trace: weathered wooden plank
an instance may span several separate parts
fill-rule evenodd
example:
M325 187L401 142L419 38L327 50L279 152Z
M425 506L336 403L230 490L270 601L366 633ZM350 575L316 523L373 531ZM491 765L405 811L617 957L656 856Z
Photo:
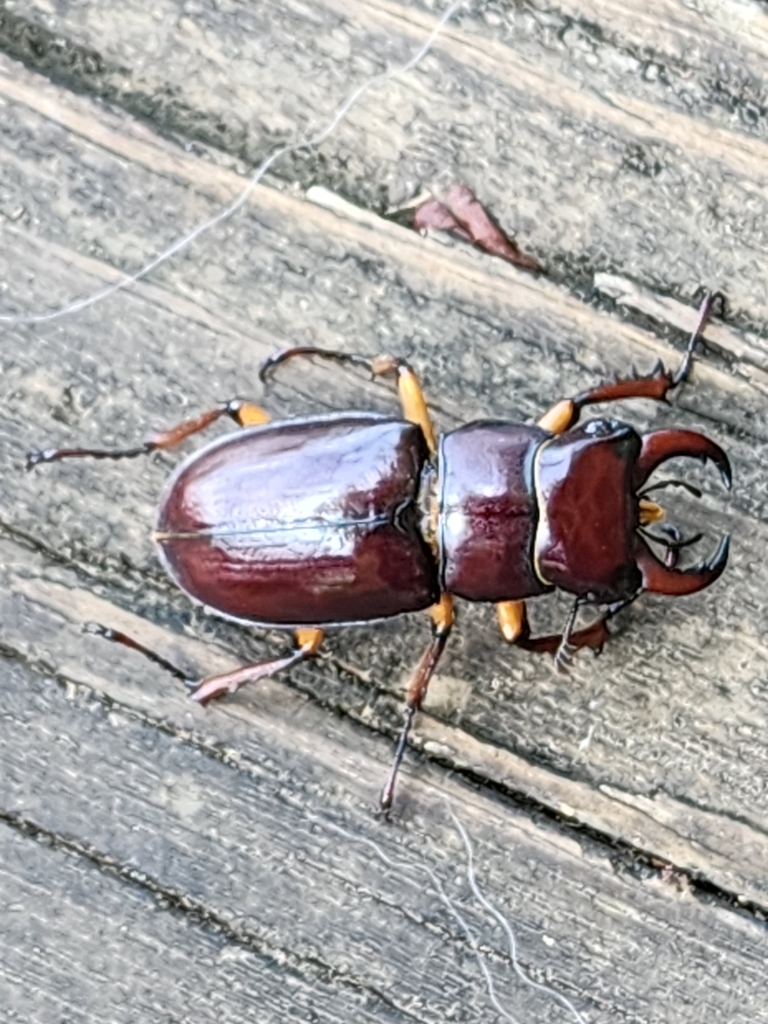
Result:
M637 328L610 320L549 286L488 260L421 239L377 218L341 219L291 197L264 188L256 193L257 226L250 220L229 240L259 268L260 289L249 287L251 274L233 268L232 281L210 276L199 258L167 273L164 287L143 286L136 296L118 296L107 327L98 306L80 321L34 329L38 345L45 338L49 365L65 365L75 385L74 419L97 398L86 378L103 381L91 422L109 415L108 430L127 440L170 418L166 392L204 408L214 388L218 397L242 391L242 362L256 363L301 317L342 325L344 336L318 339L351 347L358 332L376 338L369 352L392 343L392 320L404 322L404 285L421 296L419 310L407 301L408 321L448 423L462 414L451 386L474 412L505 413L510 392L532 411L571 378L574 391L590 379L582 368L542 363L540 350L571 348L578 361L598 369L602 351L623 362L670 350ZM734 739L745 728L760 736L761 702L750 683L760 676L764 656L760 636L765 569L751 564L740 571L738 550L727 593L712 593L666 611L662 603L644 610L644 632L621 640L594 671L590 659L579 666L570 685L550 676L545 665L504 651L480 615L464 614L464 648L455 647L445 672L464 681L470 696L462 712L462 729L497 745L626 792L647 800L663 783L673 800L699 800L702 810L696 828L683 824L689 817L682 803L673 822L696 836L714 809L724 856L740 826L727 821L734 811L754 823L765 819L765 807L755 788L755 744L740 769L733 769ZM92 561L94 539L112 540L112 551L147 569L153 564L146 528L162 477L161 467L71 467L39 477L9 478L4 512L8 523L42 537L34 517L48 524L47 544L76 543ZM104 146L139 156L144 164L198 183L196 162L153 140L145 154L129 132L125 138L81 100L73 165L97 165ZM76 269L109 279L111 271L64 248L35 251L23 233L9 236L7 277L33 278L32 302L52 291L54 277L70 293L76 278L55 259L75 260ZM371 668L379 684L394 692L422 631L399 624L369 635L360 653L342 640L341 654ZM751 384L704 365L685 397L696 410L703 399L747 430L760 414L763 400ZM18 454L42 439L18 388L56 395L61 385L41 377L39 351L20 345L8 369L16 393L5 409ZM732 437L723 440L734 455L740 485L735 512L740 538L756 551L763 542L760 524L749 515L760 504L761 455L753 471L754 436L741 444ZM322 673L310 689L361 716L369 696L327 682ZM136 177L127 194L173 187L133 162L125 172ZM712 689L722 683L724 659L731 659L734 695L716 707ZM56 118L55 90L27 89L28 100ZM238 312L246 302L270 326L266 337L253 333ZM132 202L111 244L140 224L140 204ZM72 519L71 484L89 487L91 502ZM365 261L384 252L395 272L384 278ZM369 294L379 290L374 307L350 310L348 296ZM301 312L307 278L318 282L318 301ZM614 833L637 844L637 826L612 821ZM202 168L208 188L223 177L233 194L228 172ZM80 343L83 331L99 338L108 329L112 347ZM503 321L519 332L512 345L497 345ZM323 377L329 401L345 395L328 372ZM715 622L706 660L695 650ZM285 273L286 238L296 245L290 273ZM680 407L673 416L684 425L696 425L695 417ZM452 363L450 359L472 337L473 352ZM686 708L708 706L704 727ZM719 529L721 521L713 495L707 512ZM696 672L680 667L680 643ZM358 260L337 266L339 252L354 253ZM658 816L667 823L666 800L660 798ZM733 640L746 633L747 655ZM178 296L194 286L196 303ZM18 164L33 180L33 161ZM700 772L703 746L711 769ZM622 751L622 736L639 737ZM71 218L60 231L76 235ZM142 381L138 404L132 380ZM472 762L488 771L486 756ZM120 366L114 367L111 352L120 352ZM322 287L328 274L336 289ZM460 745L455 759L468 760ZM147 238L155 219L150 209ZM728 776L727 798L720 779Z
M206 925L191 902L183 909L173 903L173 892L156 885L153 892L146 879L139 883L128 866L49 835L17 829L4 822L0 827L0 901L3 907L3 926L0 930L0 1000L4 1019L49 1024L61 1022L161 1020L172 1022L317 1020L324 1022L346 1020L380 1021L390 1016L375 1000L341 982L298 974L271 952L262 949L233 919L230 930L214 917Z
M158 276L176 283L191 270L199 285L206 285L231 307L262 321L276 312L256 293L244 307L242 273L264 275L263 290L281 270L274 262L289 237L297 252L308 249L326 257L326 275L350 245L363 250L357 258L396 259L408 285L420 294L469 308L506 323L506 336L556 351L563 345L571 359L595 372L625 369L627 357L643 349L648 357L670 352L627 324L597 325L599 318L549 283L485 260L481 268L466 256L420 241L396 226L361 212L342 221L325 216L294 197L268 189L255 189L251 205L256 224L235 220L229 229L233 249L241 245L253 254L263 242L276 251L264 267L254 258L239 266L231 261L223 275L218 250L212 267L209 255L197 253L192 269L186 255L180 268L162 267ZM183 205L176 187L166 179L170 176L203 191L203 195L185 195L183 206L201 218L211 215L243 188L243 180L235 174L182 155L127 121L110 118L83 101L61 103L61 93L15 71L0 77L0 93L11 99L5 131L16 138L17 166L23 162L23 176L9 183L8 208L20 212L15 220L55 217L57 236L77 249L101 227L103 206L122 201L115 214L132 227L146 217L143 196L150 195L161 211L166 204ZM717 381L718 389L727 391L731 405L718 408L719 417L764 434L764 418L757 415L749 389L737 386L741 377L758 383L765 394L765 376L750 365L763 366L766 347L757 334L729 332L731 343L715 330L712 335L729 355L736 348L742 358L736 373L714 375L708 365L700 369L700 379ZM32 131L39 137L53 131L52 142L59 137L59 123L89 141L82 148L73 140L68 162L74 168L81 162L101 166L101 185L93 181L99 200L67 187L73 172L62 174L57 182L36 166L34 150L23 156ZM99 240L100 250L118 266L135 257L135 246L141 246L140 261L152 258L164 240L174 241L180 225L173 219L151 215L154 245L119 230ZM324 296L320 290L312 309L289 307L294 331L313 328L324 320ZM707 394L699 402L711 415L713 395ZM132 161L127 168L115 163L108 153ZM292 278L281 279L289 295ZM530 368L521 365L519 375L523 379ZM284 326L287 309L278 310ZM394 324L384 337L395 335ZM385 267L379 273L387 281Z
M369 205L403 201L422 185L461 175L478 189L507 227L514 227L558 275L584 284L594 270L613 269L656 288L688 294L704 280L727 291L740 317L765 325L768 301L758 255L766 244L764 184L767 153L763 53L767 18L760 3L732 1L687 14L668 2L650 10L633 3L593 3L590 12L562 3L544 10L492 4L461 12L416 74L373 94L316 154L300 154L283 162L277 172L290 182L322 183ZM351 85L416 50L434 22L434 15L388 0L356 3L353 14L346 0L246 8L234 1L180 13L173 0L153 3L151 20L143 0L127 3L119 23L101 0L58 9L34 0L5 28L6 48L29 63L146 118L171 137L193 137L254 164L277 142L321 124ZM43 31L30 46L28 22Z
M758 1021L767 1019L760 981L768 958L768 939L758 923L616 866L586 837L577 843L557 829L449 779L435 777L413 786L406 823L385 828L369 814L370 779L388 760L389 744L359 736L359 728L329 718L290 694L244 718L188 708L178 723L98 699L88 688L64 687L19 665L3 674L2 769L7 810L64 839L70 850L87 845L89 861L114 865L124 879L173 906L189 898L189 928L207 913L223 934L215 943L236 952L235 933L260 957L283 964L300 994L317 987L330 1015L343 1012L345 996L365 1020L475 1020L488 1014L487 1000L470 952L423 883L382 865L360 841L373 837L390 859L424 861L445 879L475 929L481 923L463 887L461 849L442 802L447 798L474 838L481 884L515 921L523 960L540 978L542 970L594 1020L670 1020L666 1006L680 1019L716 1018ZM483 939L501 997L530 1020L563 1020L563 1009L514 983L498 929L484 928ZM188 968L177 952L168 968L178 992L211 960L210 938L204 937ZM135 688L136 670L126 672L107 645L100 645L90 663L91 678L115 676ZM262 993L272 1014L288 999L270 994L268 976ZM149 934L155 945L167 937L167 924ZM183 697L163 700L178 717ZM339 821L355 841L330 830ZM11 947L5 972L19 960ZM110 971L118 970L113 958L102 952ZM130 912L136 898L125 898L123 913ZM234 1020L241 1010L236 1003L227 1007Z
M765 473L768 468L766 293L759 257L765 243L764 10L756 3L724 4L703 13L657 0L640 10L619 0L592 0L582 12L564 2L545 12L489 5L461 17L417 72L371 96L321 150L282 161L240 214L133 289L67 320L6 330L0 341L1 682L5 688L6 827L47 830L54 851L0 882L38 915L68 849L81 869L117 865L108 930L141 917L150 948L199 942L206 955L168 961L168 993L152 975L142 996L173 1018L172 994L198 986L218 941L201 922L209 911L226 936L195 1019L208 1019L218 998L223 1019L306 1019L312 1000L321 1019L470 1020L489 1014L471 959L439 904L327 829L332 821L444 870L461 855L439 796L447 792L476 841L487 887L519 924L527 963L551 975L593 1020L763 1020L759 986L765 973L766 733ZM251 392L258 360L289 340L408 355L422 369L442 427L477 416L532 415L603 374L674 358L692 316L690 293L701 280L727 290L736 318L711 329L693 381L672 410L621 407L638 425L703 427L732 453L738 488L727 502L707 474L704 501L675 506L682 523L735 533L733 563L718 587L690 601L642 603L600 661L582 658L568 681L553 676L546 664L502 647L487 610L462 608L460 630L414 737L426 757L406 766L394 828L369 818L388 759L405 675L427 633L423 622L396 622L331 638L329 657L209 710L190 706L176 684L135 656L78 632L84 618L110 619L201 673L279 650L279 635L246 633L196 612L161 576L149 540L153 506L172 458L112 466L72 464L19 474L27 447L76 439L126 442L226 396ZM0 13L0 49L25 61L27 70L0 56L0 116L4 138L2 307L41 313L135 269L242 189L241 170L290 133L322 122L351 85L420 44L433 16L395 2L188 6L128 2L118 18L102 0L61 7L36 0ZM383 206L456 177L463 178L553 271L538 281L456 244L421 238L380 217ZM85 1019L103 1019L96 987L79 975L68 990L57 966L46 987L39 964L64 962L99 906L68 875L60 884L61 925L48 924L49 957L21 962L14 937L0 956L10 997L18 1000L17 972L35 984L41 1021L59 990L78 994ZM268 400L277 414L353 405L391 408L388 390L323 366L287 372ZM563 1009L532 1001L511 984L499 934L487 940L504 995L524 1019L563 1020ZM148 917L132 900L156 890L196 901L199 915ZM102 953L91 943L84 962L144 964L137 944ZM657 869L665 861L680 869L677 891ZM350 205L306 185L319 183L356 200ZM602 297L594 306L580 301L593 282ZM445 775L468 772L479 792ZM225 972L234 941L239 975ZM255 989L254 962L270 981ZM570 824L592 830L575 844Z
M763 867L768 856L768 845L759 829L710 810L679 802L662 792L650 798L603 784L598 790L576 777L562 777L444 720L444 716L472 707L469 686L465 680L438 677L419 725L421 744L428 754L483 776L567 818L572 818L598 832L620 839L650 856L672 864L745 901L761 905L768 902ZM82 667L94 654L93 640L84 642L79 630L84 621L106 621L198 675L229 670L238 664L233 658L213 655L199 642L179 638L78 588L70 576L58 577L64 582L54 582L45 571L41 578L39 562L15 546L5 548L7 562L14 566L5 583L6 597L1 603L5 643L36 661L50 664L48 650L56 650L56 667L69 678L97 688L108 699L129 705L144 715L179 714L166 708L163 695L175 689L166 679L157 692L124 688L119 682L96 680ZM375 725L394 710L368 690L368 704L347 706L359 720ZM310 673L311 687L321 694L328 686L327 673ZM276 682L277 700L285 700L286 683ZM381 778L370 779L372 801Z

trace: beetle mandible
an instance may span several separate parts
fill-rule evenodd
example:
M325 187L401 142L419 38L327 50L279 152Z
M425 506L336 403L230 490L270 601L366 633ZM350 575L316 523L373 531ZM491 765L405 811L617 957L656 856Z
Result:
M259 377L294 356L316 356L367 367L373 375L396 377L403 418L353 412L270 423L268 414L251 401L233 400L127 450L68 448L30 451L26 466L74 457L121 459L175 447L226 414L245 430L210 443L181 463L169 479L160 502L155 538L163 567L188 596L225 618L246 624L293 628L297 647L290 655L203 680L191 694L200 703L314 656L328 626L364 622L428 609L433 635L408 685L404 720L380 808L388 812L413 717L421 705L454 623L454 597L495 604L503 638L528 650L553 653L560 668L580 646L599 650L610 635L606 622L644 591L675 596L691 594L715 582L727 564L729 537L724 537L709 561L684 570L676 565L680 549L701 537L683 538L673 526L656 533L648 529L664 512L650 497L649 475L665 460L682 455L715 462L728 489L732 476L726 453L711 440L690 430L664 429L641 436L630 426L605 416L577 425L583 408L591 404L641 396L661 401L687 378L701 331L720 296L706 295L679 370L672 374L659 363L649 375L610 381L556 404L534 425L505 421L476 421L437 437L416 375L405 361L383 356L373 359L311 347L292 347L266 361ZM532 637L524 601L557 588L575 596L563 635ZM575 629L576 614L583 605L601 606L601 614L590 626ZM102 629L104 635L139 649L181 676L172 665L122 634ZM660 558L648 542L665 552Z

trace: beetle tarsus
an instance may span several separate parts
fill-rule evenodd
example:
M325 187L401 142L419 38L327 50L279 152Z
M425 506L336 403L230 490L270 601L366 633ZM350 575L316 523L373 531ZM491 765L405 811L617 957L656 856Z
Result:
M278 366L297 356L312 356L342 363L371 367L371 359L357 354L345 353L313 346L294 346L282 350L264 360L258 372L259 381L266 383L268 378Z
M571 642L571 638L576 618L580 607L583 602L581 598L577 598L573 604L564 628L561 640L554 657L555 670L560 674L567 674L576 649Z
M717 315L723 316L725 305L725 300L722 293L705 292L700 307L697 321L689 340L684 357L678 370L670 376L671 388L675 388L686 380L690 372L693 363L694 351L701 337L707 322L717 308Z
M554 656L554 665L556 672L560 675L568 675L576 652L577 648L563 638Z
M393 801L397 774L405 752L407 740L416 710L414 706L408 705L405 710L403 726L399 736L390 772L381 794L379 808L382 815L388 817Z
M188 675L167 659L123 632L93 621L83 624L82 631L91 635L99 636L111 642L116 643L134 650L141 654L184 683L188 685Z
M38 449L32 449L27 452L25 466L26 471L29 471L42 462L51 461L48 457L49 452Z
M132 458L152 452L157 446L151 440L139 446L128 449L97 449L75 448L62 448L41 450L37 449L30 450L27 455L26 466L28 470L40 464L73 458L86 458L119 460L125 458Z

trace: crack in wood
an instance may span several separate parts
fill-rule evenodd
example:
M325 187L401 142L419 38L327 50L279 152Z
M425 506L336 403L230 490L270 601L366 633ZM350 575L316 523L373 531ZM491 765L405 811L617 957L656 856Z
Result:
M623 870L636 875L641 868L661 879L675 878L684 880L690 891L699 901L709 901L748 915L761 922L768 920L768 904L745 898L716 884L700 873L687 870L661 857L655 852L613 836L578 819L576 815L567 817L553 807L465 765L458 764L450 758L422 750L418 755L483 789L507 799L515 806L538 815L556 825L566 833L585 837L603 849L612 851L608 858L616 870ZM76 681L42 661L32 659L4 643L0 643L0 656L19 661L36 674L54 679L63 688L75 686L86 691L108 711L116 712L144 726L158 730L204 755L238 772L252 775L255 767L248 756L240 752L233 758L223 744L210 743L193 730L179 728L169 721L150 715ZM296 685L288 676L283 682L334 714L379 735L396 736L397 731L371 718L364 718L349 708L320 701L310 692ZM391 703L393 720L397 718L394 698L381 697L381 701Z
M188 894L164 884L150 875L134 868L76 838L51 831L19 813L0 808L0 820L7 826L39 843L81 858L94 866L100 871L151 896L160 909L180 914L202 927L222 937L228 942L268 960L299 978L311 977L327 985L336 985L372 998L387 1008L398 1012L416 1024L425 1024L424 1018L416 1015L373 986L359 982L316 957L303 957L288 949L273 947L255 932L234 923L225 915L197 900Z

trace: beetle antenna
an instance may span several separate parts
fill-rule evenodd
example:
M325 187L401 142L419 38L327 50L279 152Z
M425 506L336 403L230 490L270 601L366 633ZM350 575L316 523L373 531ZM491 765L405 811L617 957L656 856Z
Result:
M669 526L660 527L668 536L664 537L647 530L641 527L640 532L649 539L658 543L666 548L678 550L696 543L703 538L704 534L700 532L688 538L683 538L676 528Z
M662 536L642 528L638 529L640 533L649 540L662 546L666 549L665 564L668 568L674 568L679 560L679 554L682 548L695 544L703 538L703 533L699 532L689 538L684 538L676 527L669 525L664 525L659 528L668 536Z
M667 479L651 485L638 494L637 497L641 499L646 497L654 491L671 487L679 487L684 489L695 497L700 499L702 496L702 491L697 487L685 481L677 479Z

